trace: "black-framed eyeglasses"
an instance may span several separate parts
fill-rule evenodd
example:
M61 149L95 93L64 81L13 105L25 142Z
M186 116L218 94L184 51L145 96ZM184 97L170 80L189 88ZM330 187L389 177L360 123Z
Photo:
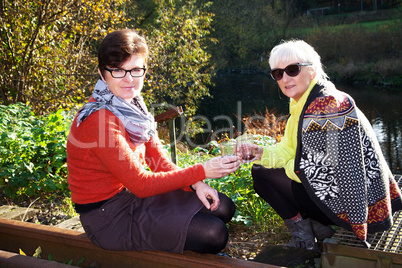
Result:
M301 71L301 66L309 66L313 64L309 63L294 63L296 64L291 64L287 66L283 69L275 69L271 70L271 76L274 80L278 81L282 79L283 77L284 71L288 76L293 77L297 76Z
M118 69L112 69L105 67L103 69L110 72L112 77L115 78L124 78L128 72L133 77L140 77L144 76L145 72L146 72L147 68L134 68L130 70L121 69L117 68Z

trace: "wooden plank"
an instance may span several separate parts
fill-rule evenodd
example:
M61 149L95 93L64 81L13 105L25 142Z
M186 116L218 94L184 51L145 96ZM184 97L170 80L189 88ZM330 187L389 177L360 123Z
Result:
M0 267L5 268L13 268L17 267L22 268L39 268L37 267L44 268L71 268L76 267L70 265L54 262L52 262L42 259L32 257L28 256L24 256L19 254L0 250Z
M0 207L0 218L7 219L15 220L19 220L23 221L32 217L37 214L38 210L36 209L21 207L9 206L5 206L5 205Z
M183 112L182 107L180 106L178 106L154 117L156 122L163 122L168 120L173 119L182 114Z
M402 265L402 254L383 251L354 247L343 245L339 245L337 239L330 238L325 240L323 244L324 248L322 255L324 259L326 255L331 256L338 256L355 258L359 259L372 261L375 263L377 262L379 257L387 257L391 259L394 264L398 264Z
M88 239L84 233L78 231L31 223L0 219L0 250L17 253L20 248L28 255L32 255L39 245L42 249L42 258L46 258L50 253L54 260L60 262L64 262L73 259L73 264L84 257L86 258L81 265L87 267L91 265L97 264L101 267L209 267L238 267L273 268L277 266L249 261L241 260L210 254L200 254L193 252L186 252L183 254L178 254L155 251L138 252L132 251L114 251L104 250L96 246Z

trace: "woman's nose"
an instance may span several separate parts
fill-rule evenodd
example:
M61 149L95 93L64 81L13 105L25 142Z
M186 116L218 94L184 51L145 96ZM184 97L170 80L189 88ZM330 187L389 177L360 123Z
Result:
M123 78L127 81L132 81L133 79L133 78L130 73L126 73L126 76Z
M292 78L285 72L283 74L282 80L287 81L288 81Z

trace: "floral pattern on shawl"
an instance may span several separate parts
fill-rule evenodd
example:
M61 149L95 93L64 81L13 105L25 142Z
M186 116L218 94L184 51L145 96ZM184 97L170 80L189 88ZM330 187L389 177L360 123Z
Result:
M319 86L315 86L305 106L305 110L299 123L299 141L296 158L299 162L299 176L309 195L325 213L336 223L340 226L353 231L358 238L368 247L367 233L387 230L392 224L392 211L402 209L401 193L386 163L370 123L355 105L351 97L337 90L324 90ZM396 206L391 208L391 201Z

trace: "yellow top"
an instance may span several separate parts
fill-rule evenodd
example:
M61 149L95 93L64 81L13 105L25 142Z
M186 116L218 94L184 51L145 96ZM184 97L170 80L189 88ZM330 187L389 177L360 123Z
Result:
M292 98L289 107L290 112L290 116L286 124L285 132L280 142L272 146L263 147L263 153L261 159L254 162L268 168L285 168L286 175L291 179L297 182L301 183L300 179L297 176L294 171L294 164L296 153L297 143L298 125L301 113L303 108L312 89L318 81L314 80L310 83L309 87L302 96L297 102Z

